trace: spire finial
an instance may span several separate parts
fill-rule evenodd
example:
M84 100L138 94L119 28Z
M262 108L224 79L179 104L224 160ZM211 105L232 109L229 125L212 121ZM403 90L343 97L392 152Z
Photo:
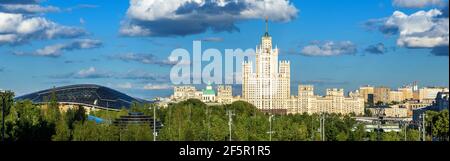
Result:
M268 19L269 19L267 15L265 19L266 27L266 31L264 35L265 37L269 37L268 28Z
M268 17L267 15L265 19L266 25L266 33L268 33Z

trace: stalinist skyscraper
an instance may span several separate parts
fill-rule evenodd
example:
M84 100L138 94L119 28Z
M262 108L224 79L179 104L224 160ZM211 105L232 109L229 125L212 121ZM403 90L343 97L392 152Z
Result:
M278 58L279 51L277 47L273 48L272 39L268 31L268 20L266 17L266 31L261 40L261 44L256 49L256 59L255 66L256 70L254 70L253 63L248 61L243 62L242 74L242 86L243 98L254 105L259 109L262 110L285 109L287 101L290 97L290 61L279 61Z
M254 105L260 110L264 112L282 114L299 114L308 113L306 114L323 113L354 114L359 116L364 114L364 98L354 95L347 97L344 94L344 89L333 88L331 89L326 89L326 95L322 96L314 95L314 85L298 85L298 95L291 95L290 86L290 61L279 61L278 58L279 51L277 47L273 48L272 39L268 31L268 21L266 18L266 33L262 36L260 44L256 47L255 62L248 61L244 61L242 65L242 96L235 99L246 101ZM203 94L196 94L195 87L175 87L174 98L180 99L195 98ZM232 96L231 87L227 88L219 87L217 98L218 102L223 102L232 103L234 98ZM207 99L214 96L207 93ZM210 99L205 100L210 102Z

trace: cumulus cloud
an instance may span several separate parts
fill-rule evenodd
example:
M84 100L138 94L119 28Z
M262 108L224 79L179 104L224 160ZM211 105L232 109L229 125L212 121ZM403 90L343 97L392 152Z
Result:
M84 68L77 71L66 73L53 75L49 75L48 77L54 79L109 79L128 80L137 81L145 84L152 83L167 83L170 79L168 74L159 74L151 72L140 70L131 70L124 72L116 72L110 71L100 70L94 67L87 67L89 68Z
M0 4L36 4L42 1L43 0L2 0L1 2L0 0Z
M129 82L125 82L127 83L119 84L117 86L118 88L125 89L129 89L133 88L133 84Z
M445 4L444 0L393 0L392 4L397 7L412 8L421 8L429 6L441 6Z
M126 36L182 36L201 33L210 30L216 32L229 31L227 32L239 31L235 24L237 22L252 19L258 19L267 16L272 20L286 22L294 19L297 15L298 9L288 0L267 0L263 1L249 0L242 0L238 1L234 0L167 0L163 1L157 0L130 0L130 6L127 12L127 18L123 20L121 25L120 34Z
M443 55L442 49L448 48L449 40L449 23L448 12L445 8L443 12L437 9L432 9L428 11L418 11L410 15L408 15L400 11L395 11L390 17L381 19L374 20L370 20L365 24L371 28L376 28L381 32L388 35L399 35L396 42L397 46L409 48L413 49L418 48L425 48L432 49L432 55Z
M383 54L387 52L388 51L384 44L383 43L379 43L377 44L368 46L365 50L367 52L373 54Z
M78 5L71 7L70 7L66 9L65 10L70 12L77 9L86 9L84 8L91 9L100 7L98 5L88 4L78 4Z
M63 53L65 51L69 51L85 49L90 49L97 48L101 47L103 43L99 40L85 39L80 39L66 44L56 44L43 47L45 48L38 49L35 51L30 53L22 52L16 52L13 54L18 55L32 55L36 56L55 57L60 57Z
M96 68L92 67L91 67L87 69L83 69L76 73L76 76L79 77L85 78L86 77L90 77L90 76L95 74L96 76L95 72L96 74Z
M109 57L113 59L118 59L127 62L138 62L144 64L153 64L161 66L172 66L178 63L177 61L163 60L160 59L155 56L156 55L150 54L143 54L131 53L127 53L125 54L121 54Z
M6 13L0 12L0 45L7 44L15 44L22 43L26 42L30 40L43 40L59 38L73 38L83 36L87 34L85 30L80 28L74 27L63 26L42 17L29 17L22 14Z
M399 33L399 37L397 40L397 45L402 47L415 48L430 48L444 45L448 45L449 41L449 18L438 18L436 17L442 15L442 12L436 9L433 9L427 12L425 11L419 11L410 15L407 15L402 12L398 11L394 12L392 16L388 18L384 25L388 27L394 28L398 28Z
M55 78L67 78L84 79L92 79L107 78L111 78L112 76L112 75L107 73L107 72L98 71L95 67L90 67L86 69L82 69L76 72L71 73L63 75L55 76L52 77Z
M348 55L352 55L356 54L357 50L357 47L352 42L348 41L335 42L333 41L328 41L323 43L319 42L315 42L310 45L306 46L301 50L301 54L307 56L331 56Z
M54 12L58 12L61 10L57 7L53 6L42 6L34 4L3 4L5 5L0 5L0 11L4 12L13 13L19 13L30 14L41 13Z
M166 84L146 84L143 88L143 89L148 90L159 90L172 89L173 87L172 85Z

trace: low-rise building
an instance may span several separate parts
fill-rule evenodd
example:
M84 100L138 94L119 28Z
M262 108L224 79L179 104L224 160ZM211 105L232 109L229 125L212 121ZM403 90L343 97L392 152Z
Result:
M232 87L231 86L227 86L221 85L217 87L217 99L218 103L229 104L231 104L233 101L232 91Z
M398 91L390 91L389 94L389 102L401 102L405 100L403 93L404 92Z
M322 113L334 113L348 115L348 114L363 115L364 113L364 99L360 97L344 97L344 89L326 89L326 96L320 96L314 95L314 87L311 85L299 85L299 89L298 96L294 96L289 99L286 104L288 114L307 113L307 114Z
M400 105L391 105L384 108L383 107L385 117L392 117L399 118L408 117L408 109ZM377 113L377 108L368 108L371 112L373 114Z
M374 98L374 103L382 102L383 103L389 103L389 98L390 88L381 86L382 87L378 87L374 88L374 94L373 92Z
M211 84L208 84L204 90L199 91L193 86L178 86L174 87L174 93L170 98L170 100L175 102L184 101L190 99L198 99L206 103L214 103L227 104L231 104L234 100L233 96L232 95L232 88L231 86L227 86L221 85L217 87L217 94L216 92L213 88Z
M449 92L439 92L437 95L433 104L426 107L424 107L413 110L413 120L417 122L418 121L420 121L420 115L427 111L437 111L448 110L449 108Z

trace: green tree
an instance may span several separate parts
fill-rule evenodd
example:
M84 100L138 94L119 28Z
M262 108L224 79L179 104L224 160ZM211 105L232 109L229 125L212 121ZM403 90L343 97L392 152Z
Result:
M67 120L61 119L57 121L56 128L56 134L52 136L52 140L55 141L70 141L71 137L71 130L70 130L68 125L66 121Z
M6 126L5 121L6 123L6 118L9 114L12 106L14 102L13 100L14 98L14 93L10 91L6 91L4 92L0 92L0 135L1 137L4 131L6 134ZM6 136L3 136L4 137L6 138Z
M385 141L401 141L401 138L397 132L384 132L382 135L382 140Z
M420 141L420 135L421 135L419 131L420 130L414 129L407 129L407 141Z
M364 140L366 136L366 132L365 129L364 124L357 124L357 125L354 131L352 133L351 131L350 140L355 141L362 141Z
M121 142L122 141L152 141L153 139L152 131L149 125L129 125L124 129L122 129L120 137Z
M61 112L60 111L56 94L56 91L53 89L51 93L51 97L49 102L47 106L46 116L46 120L53 126L55 125L58 120L59 120L61 116Z

